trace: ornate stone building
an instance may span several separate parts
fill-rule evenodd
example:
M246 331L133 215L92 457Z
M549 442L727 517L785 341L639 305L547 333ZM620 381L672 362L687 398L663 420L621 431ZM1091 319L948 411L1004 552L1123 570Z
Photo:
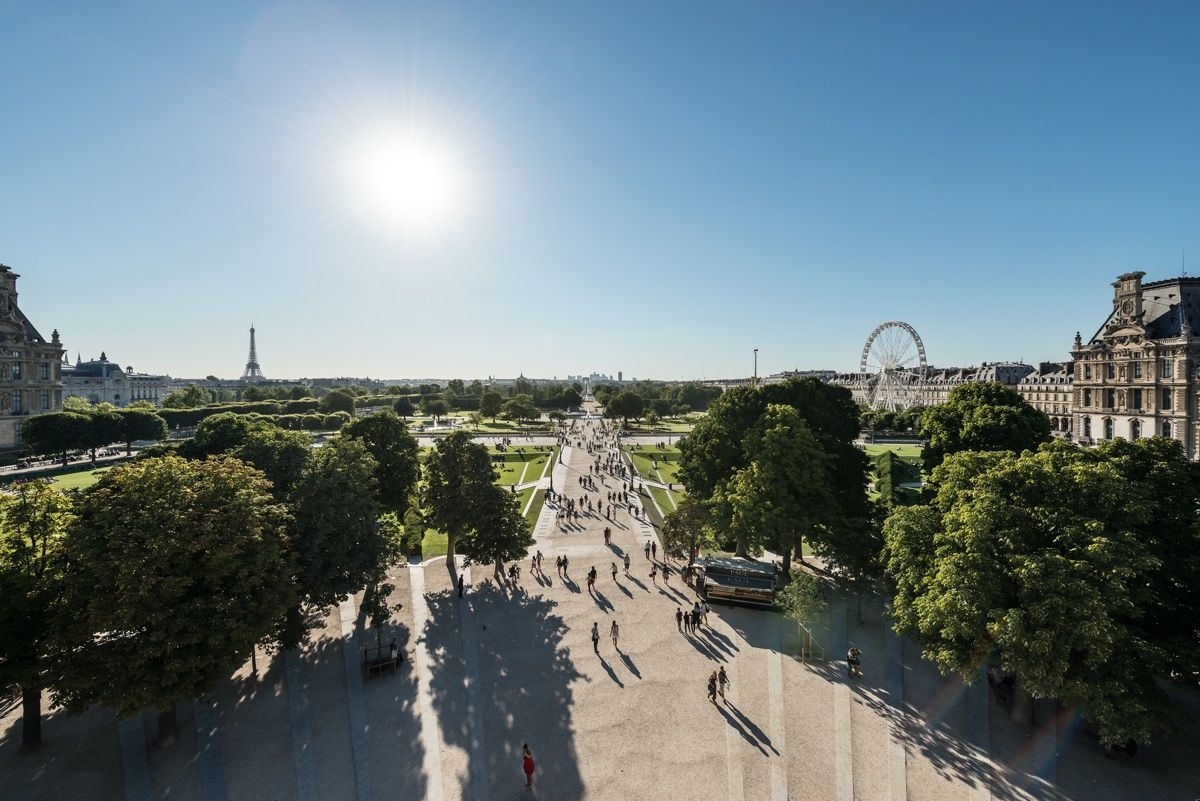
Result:
M1193 333L1200 321L1200 279L1183 277L1142 284L1143 272L1124 273L1114 283L1113 309L1097 332L1085 342L1077 332L1073 350L1073 430L1076 440L1085 445L1113 438L1135 439L1157 435L1179 440L1192 460L1200 458L1200 419L1197 414L1198 388L1196 380L1200 375L1200 341Z
M128 365L123 369L119 364L108 360L106 354L102 352L99 359L84 361L79 357L74 365L65 360L62 365L63 397L81 397L92 403L109 403L118 407L126 407L132 402L143 400L160 407L162 399L168 393L169 376L137 373Z
M1018 387L1020 381L1033 371L1033 367L1025 363L985 363L978 367L946 368L928 367L909 370L903 383L908 406L929 406L945 403L954 388L967 384L979 382L997 382L1014 389ZM847 387L857 403L869 404L874 377L869 373L836 373L827 379L829 383Z
M1071 439L1072 433L1072 384L1073 366L1071 362L1042 362L1039 367L1020 380L1016 387L1017 392L1032 406L1047 415L1050 420L1052 436Z
M49 342L44 338L20 309L17 302L16 280L20 277L7 266L0 265L0 452L20 449L20 427L29 415L61 410L62 397L61 362L63 351L56 329Z

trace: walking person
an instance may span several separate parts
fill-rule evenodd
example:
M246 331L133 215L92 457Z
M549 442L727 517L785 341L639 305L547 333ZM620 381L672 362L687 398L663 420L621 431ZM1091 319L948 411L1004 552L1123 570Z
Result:
M681 607L677 606L675 616L677 623L677 628L681 633L683 630L683 622L684 616Z
M630 556L626 553L623 560L624 566L624 572L628 576L631 563Z
M716 704L717 688L717 672L713 671L709 677L707 686L709 701Z
M462 599L464 592L464 577L461 575L459 575L457 583L458 597Z
M657 566L652 563L652 565L649 576L651 579L653 584L656 586L657 570Z
M616 563L612 561L611 566L611 571L614 582L618 581L617 580L618 569Z
M615 619L611 622L610 635L615 650L619 652L620 651L618 643L619 631L619 626Z
M644 550L646 559L650 560L651 543L647 542L644 546Z
M718 685L720 697L723 702L725 701L725 691L727 686L731 684L731 682L725 670L724 666L721 666L718 673Z
M525 787L528 792L532 791L533 776L535 769L535 763L531 752L527 743L522 745L522 760L523 766L522 768L526 778L526 782Z
M710 609L708 604L706 600L702 600L700 603L702 617L704 625L708 625L707 621L707 617Z
M598 628L598 623L594 622L592 627L591 636L595 653L598 653L598 643L600 638L600 634Z
M656 542L651 541L651 551L652 557L656 559L657 555L657 546Z

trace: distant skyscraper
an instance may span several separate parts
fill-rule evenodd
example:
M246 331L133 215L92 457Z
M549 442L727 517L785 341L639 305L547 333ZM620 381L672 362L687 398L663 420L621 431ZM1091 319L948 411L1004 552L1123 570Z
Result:
M250 343L248 360L242 376L242 380L247 381L262 381L266 380L260 368L257 358L255 336L255 330L252 324L250 331Z
M620 383L623 379L623 372L619 370L617 379Z

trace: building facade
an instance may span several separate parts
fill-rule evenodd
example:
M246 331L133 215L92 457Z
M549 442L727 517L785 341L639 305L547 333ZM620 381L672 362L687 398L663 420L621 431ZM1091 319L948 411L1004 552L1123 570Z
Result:
M120 364L107 360L106 353L102 352L99 359L84 361L79 357L74 365L65 360L61 367L64 397L81 397L92 403L109 403L118 407L125 407L136 401L147 401L159 407L171 381L170 376L136 373L128 366L122 370Z
M119 364L109 361L103 351L98 359L84 361L78 356L74 366L65 361L62 366L63 392L64 397L81 397L92 403L108 403L119 407L127 405L129 397L129 382L126 374Z
M1001 363L985 363L978 367L948 368L925 367L908 370L898 378L899 390L903 395L906 407L935 405L947 402L951 391L958 386L980 382L997 382L1015 390L1021 381L1035 369L1029 364L1005 362ZM828 379L829 383L847 387L858 404L870 405L875 388L876 376L872 374L855 372L835 374Z
M61 362L63 351L57 330L53 332L51 340L47 341L20 309L17 302L16 280L20 277L7 266L0 265L0 451L15 451L21 447L20 425L31 415L61 410L62 396Z
M1113 309L1095 334L1086 342L1076 333L1073 356L1073 429L1076 440L1085 445L1115 438L1134 439L1157 435L1180 441L1191 460L1200 459L1200 417L1197 412L1200 395L1196 381L1200 365L1200 341L1193 333L1200 324L1200 279L1183 277L1142 284L1143 272L1124 273L1114 283Z
M1052 435L1059 438L1071 439L1073 426L1072 413L1072 390L1073 366L1072 362L1044 362L1019 381L1016 387L1017 391L1027 403L1045 414L1050 419Z

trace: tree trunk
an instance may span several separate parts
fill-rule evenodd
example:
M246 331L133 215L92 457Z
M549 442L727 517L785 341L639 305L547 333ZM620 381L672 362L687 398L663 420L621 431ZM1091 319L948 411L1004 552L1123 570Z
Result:
M1024 687L1019 673L1013 687L1010 717L1013 722L1027 726L1033 725L1033 699L1031 695Z
M127 445L127 456L131 456L132 454L132 442L128 440Z
M501 559L496 559L494 563L494 574L498 585L503 585L503 567Z
M157 744L161 747L166 748L172 746L175 742L176 738L177 718L176 708L174 704L167 709L159 711L157 723Z
M784 549L782 571L784 580L786 581L790 580L791 563L793 548L791 545Z
M447 533L447 544L446 565L452 579L456 579L455 550L456 539L455 535L451 533Z
M31 753L39 748L42 744L41 723L41 687L35 683L31 685L22 686L22 734L21 753Z
M802 534L799 534L796 549L796 553L800 562L803 563L805 562L803 551L803 546L804 540Z
M864 623L863 614L863 596L861 592L857 594L857 617L859 625Z

